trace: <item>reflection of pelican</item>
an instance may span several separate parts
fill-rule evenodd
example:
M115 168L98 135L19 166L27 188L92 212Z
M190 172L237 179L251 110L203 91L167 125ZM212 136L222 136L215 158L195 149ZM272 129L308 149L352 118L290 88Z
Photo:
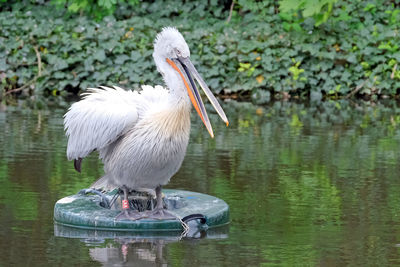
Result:
M90 257L95 261L99 262L105 266L111 265L116 266L126 265L129 266L159 266L163 264L167 264L164 254L165 246L167 242L161 239L148 241L149 240L131 240L114 240L114 242L109 244L105 247L98 247L90 248L89 251Z
M182 240L182 235L181 231L173 232L169 231L153 232L144 231L140 232L96 230L74 228L57 224L54 224L54 235L57 237L78 239L86 245L89 249L90 257L104 266L147 266L167 264L165 256L165 250L171 244ZM196 227L194 221L189 221L190 230L183 240L190 242L200 239L218 240L227 239L229 231L229 226L227 225L221 227L211 228L206 231L200 230Z
M95 150L99 151L100 157L104 163L105 175L93 185L96 187L120 187L124 192L123 211L117 218L137 219L147 217L160 219L176 217L163 209L161 189L179 169L184 157L189 138L190 124L190 103L191 101L212 138L213 131L198 90L195 84L194 79L198 82L213 106L224 121L228 124L228 120L219 104L189 59L190 54L188 46L180 33L174 28L166 28L158 34L154 44L154 51L153 56L158 70L162 75L169 90L158 86L143 86L141 92L125 91L117 87L111 88L93 89L86 95L84 99L72 105L64 120L68 142L67 155L70 160L75 159L75 168L80 171L82 159ZM140 214L129 209L128 195L129 190L144 188L155 189L157 198L157 206L153 211Z

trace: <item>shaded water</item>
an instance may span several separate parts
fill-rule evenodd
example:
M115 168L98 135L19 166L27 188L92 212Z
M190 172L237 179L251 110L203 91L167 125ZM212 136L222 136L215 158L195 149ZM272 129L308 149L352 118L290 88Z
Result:
M102 166L94 155L84 161L82 174L75 173L72 162L67 161L65 155L66 140L63 133L62 116L65 111L61 109L45 111L11 110L0 114L0 266L19 265L72 265L97 266L102 264L150 266L163 264L201 266L219 265L236 266L279 265L338 266L346 264L364 266L378 266L400 264L400 108L393 102L373 106L367 103L329 102L317 105L307 105L284 102L279 102L263 107L256 107L249 104L232 102L223 105L231 123L227 129L214 113L210 116L217 136L211 140L197 117L193 116L193 125L191 139L183 166L167 187L207 193L224 199L231 207L231 223L228 229L210 233L203 238L178 239L174 237L154 238L133 236L121 238L68 238L55 236L53 220L53 206L58 199L73 194L89 185L102 174Z

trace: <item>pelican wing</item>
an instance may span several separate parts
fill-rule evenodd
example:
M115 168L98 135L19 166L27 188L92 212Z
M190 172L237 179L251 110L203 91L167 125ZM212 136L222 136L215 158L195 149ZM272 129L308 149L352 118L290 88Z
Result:
M95 88L90 88L88 93L86 93L81 101L74 103L64 117L64 126L68 139L67 156L69 160L75 159L78 160L85 157L93 151L102 149L112 143L128 129L132 127L137 122L138 118L137 99L139 93L131 91L126 91L118 87L112 88L107 87Z

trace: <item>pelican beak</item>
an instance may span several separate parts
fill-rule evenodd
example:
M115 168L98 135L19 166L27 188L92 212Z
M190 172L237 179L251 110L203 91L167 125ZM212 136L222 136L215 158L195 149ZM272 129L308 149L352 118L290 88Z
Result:
M171 59L173 60L167 58L167 62L179 73L186 87L191 101L197 112L207 129L212 139L214 136L212 128L202 100L199 92L194 81L193 77L195 78L211 103L219 115L228 127L229 123L228 120L223 110L217 100L191 62L189 58L178 57L177 59Z

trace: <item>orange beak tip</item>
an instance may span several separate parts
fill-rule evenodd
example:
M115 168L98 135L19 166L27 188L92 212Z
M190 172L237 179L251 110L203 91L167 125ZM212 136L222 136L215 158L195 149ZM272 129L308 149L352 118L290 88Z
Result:
M229 121L226 121L226 125L228 128L229 124Z

